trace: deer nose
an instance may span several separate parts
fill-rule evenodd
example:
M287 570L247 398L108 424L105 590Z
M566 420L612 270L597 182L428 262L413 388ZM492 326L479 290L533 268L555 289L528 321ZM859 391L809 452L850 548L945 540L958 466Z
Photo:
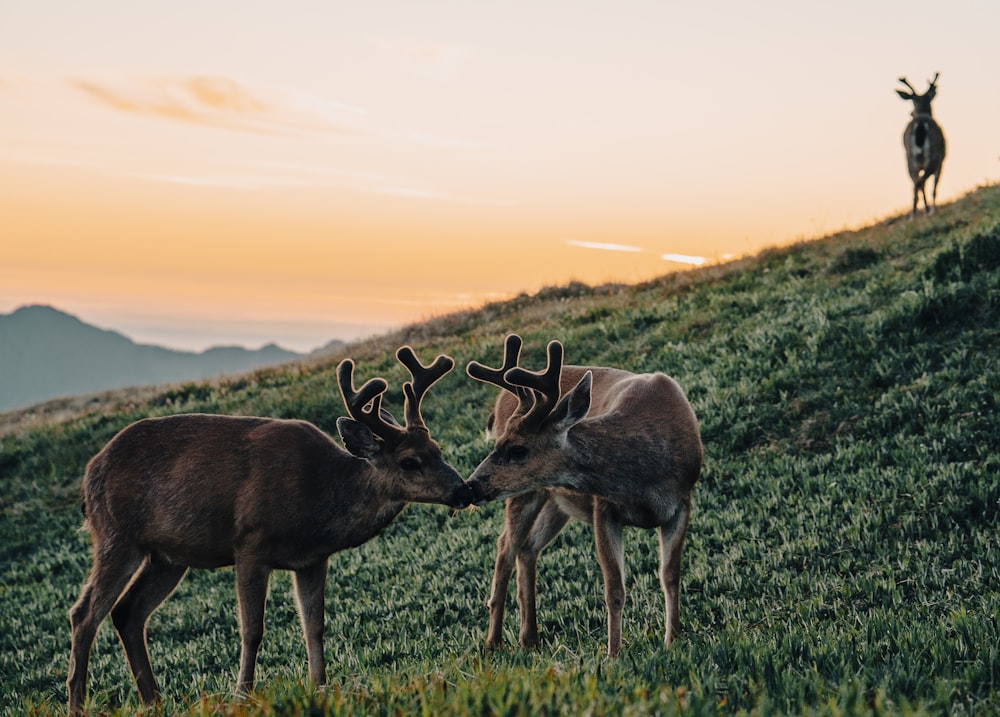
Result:
M478 477L468 481L465 485L469 487L470 493L470 503L477 505L481 505L489 501L489 498L486 494L486 485L488 478Z
M450 502L450 507L455 508L465 508L474 502L474 493L472 487L467 483L463 483L456 488L452 494Z

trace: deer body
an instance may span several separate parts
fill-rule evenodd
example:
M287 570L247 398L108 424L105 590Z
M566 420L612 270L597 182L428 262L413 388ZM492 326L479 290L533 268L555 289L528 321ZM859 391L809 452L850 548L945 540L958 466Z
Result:
M140 420L122 430L89 462L83 484L84 506L93 545L93 567L79 599L71 610L72 642L68 680L70 715L83 710L89 655L99 625L110 611L143 702L151 703L160 697L146 647L146 624L153 611L168 597L189 569L235 565L241 641L238 694L252 688L257 654L263 634L264 607L270 573L276 569L293 570L296 599L306 641L310 676L317 685L325 684L323 645L325 581L329 554L362 544L382 531L410 501L441 503L459 507L469 504L471 492L447 463L418 415L421 394L454 364L443 356L425 374L414 356L414 385L407 384L407 428L401 428L379 404L387 383L374 378L354 392L351 361L342 362L337 373L351 418L337 419L346 451L318 428L304 421L194 414ZM412 352L403 347L400 360L411 360Z
M920 95L904 77L899 79L910 91L896 90L900 98L912 102L913 108L910 121L904 131L903 142L906 154L908 172L913 183L913 199L911 218L916 216L919 196L923 198L925 213L933 213L936 207L936 193L946 152L946 144L942 130L932 115L931 103L936 95L936 82L938 78L937 73L925 93ZM934 180L932 192L932 202L928 204L926 192L926 181L933 176Z
M140 420L119 432L92 460L87 471L86 491L87 517L92 531L126 531L139 545L148 546L169 562L196 568L218 568L252 560L276 569L296 570L334 552L362 544L382 531L406 505L405 499L387 500L378 494L371 465L341 449L330 437L308 422L262 418L190 414ZM377 504L379 515L365 513L362 521L343 520L343 508ZM128 484L116 479L119 465L138 467ZM280 458L280 463L259 460L261 455Z
M573 517L592 524L604 585L608 616L608 654L620 652L622 615L625 599L622 529L627 525L660 531L660 578L665 600L665 642L668 646L679 628L679 582L682 551L691 509L690 495L700 473L703 453L697 421L679 385L664 374L635 374L607 367L561 366L562 347L556 341L549 345L549 368L544 376L515 367L521 339L513 335L507 339L504 367L498 371L473 363L468 370L473 377L505 387L497 400L487 435L496 439L495 447L468 479L476 503L506 497L503 530L499 539L489 606L490 621L487 644L493 647L501 643L503 615L509 581L516 565L520 623L519 642L526 647L537 645L536 592L537 559L540 552Z

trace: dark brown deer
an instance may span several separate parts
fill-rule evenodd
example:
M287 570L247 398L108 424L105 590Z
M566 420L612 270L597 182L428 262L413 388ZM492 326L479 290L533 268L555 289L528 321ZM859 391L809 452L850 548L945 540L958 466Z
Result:
M946 144L942 130L932 116L931 103L936 95L936 83L940 73L936 73L925 94L918 94L905 77L900 77L899 81L907 87L908 91L897 89L896 91L900 98L912 102L911 120L904 131L903 139L909 175L913 183L913 200L911 219L917 215L918 197L922 195L925 213L933 213L936 207L936 193L946 152ZM927 200L925 185L930 176L934 177L931 205Z
M555 340L548 345L548 364L545 372L533 373L517 366L522 339L513 334L506 338L503 367L495 370L473 361L466 368L471 377L503 388L489 422L486 437L496 439L494 448L469 477L475 504L506 497L503 529L498 542L489 606L488 647L501 644L503 616L509 581L516 562L521 646L534 647L539 641L536 616L536 580L538 555L572 517L593 524L608 613L608 655L617 655L621 647L622 614L625 598L622 532L625 525L659 530L660 560L659 575L665 599L665 645L669 645L679 628L679 585L683 545L691 509L691 491L700 474L703 452L697 420L679 385L663 373L637 374L603 366L562 366L563 346Z
M326 683L323 647L325 582L329 554L364 543L382 531L410 501L464 507L471 502L471 491L445 459L422 419L419 406L427 389L455 366L452 358L441 355L429 366L423 366L408 346L396 353L413 377L405 386L405 429L380 404L388 382L374 377L355 392L351 359L338 365L339 386L351 418L339 417L337 426L347 452L311 422L265 418L191 414L141 420L123 429L89 462L83 484L84 508L93 546L93 566L78 602L71 609L72 643L68 677L69 713L79 714L84 704L89 657L98 626L110 611L143 703L155 702L159 696L146 645L146 624L152 612L170 595L189 568L215 568L235 564L241 645L237 695L252 689L270 572L277 569L291 570L307 649L309 674L316 686Z

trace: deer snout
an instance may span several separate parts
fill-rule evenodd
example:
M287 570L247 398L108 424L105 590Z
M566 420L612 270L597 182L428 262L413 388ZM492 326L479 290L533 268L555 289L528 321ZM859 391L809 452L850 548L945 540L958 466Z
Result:
M468 507L472 502L473 497L471 489L463 479L463 477L449 465L445 465L444 468L447 474L448 478L441 487L444 489L443 497L439 502L443 503L449 507L455 509L460 509Z
M474 502L474 495L472 487L467 483L462 483L453 491L449 503L449 507L459 509L465 508Z
M470 500L471 503L478 506L488 502L493 499L494 495L489 485L489 476L484 477L474 475L464 484L469 488Z

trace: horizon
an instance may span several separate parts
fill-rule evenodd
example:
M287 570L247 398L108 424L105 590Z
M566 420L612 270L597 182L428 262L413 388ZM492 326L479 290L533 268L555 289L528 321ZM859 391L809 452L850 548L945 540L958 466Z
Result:
M106 0L81 5L57 0L6 6L0 33L4 69L0 71L0 215L5 216L0 256L0 314L31 304L46 304L144 343L193 352L221 344L256 348L269 342L304 353L335 339L352 341L418 321L572 281L637 283L688 266L718 262L868 224L910 210L911 191L901 139L911 108L894 93L905 75L919 92L940 71L934 111L949 144L938 199L943 204L1000 178L1000 91L992 31L1000 22L1000 5L965 0L943 7L927 0L810 8L792 4L702 6L632 3L466 5L436 0L416 6L385 0L345 8L308 0L293 7L269 1L253 5L221 0L207 8L155 0L135 6Z
M335 336L324 344L303 350L298 350L284 345L276 341L264 339L260 343L256 343L256 337L248 343L207 343L202 347L186 348L155 342L142 341L130 333L115 326L107 326L96 324L85 317L51 304L32 303L19 306L8 312L0 312L0 319L12 316L20 312L41 309L53 312L77 321L93 329L119 334L138 346L151 347L186 353L202 354L213 349L241 348L251 351L256 351L269 347L275 347L300 354L304 356L321 349L339 339ZM208 340L216 335L206 331L204 339ZM267 329L259 329L263 332Z

